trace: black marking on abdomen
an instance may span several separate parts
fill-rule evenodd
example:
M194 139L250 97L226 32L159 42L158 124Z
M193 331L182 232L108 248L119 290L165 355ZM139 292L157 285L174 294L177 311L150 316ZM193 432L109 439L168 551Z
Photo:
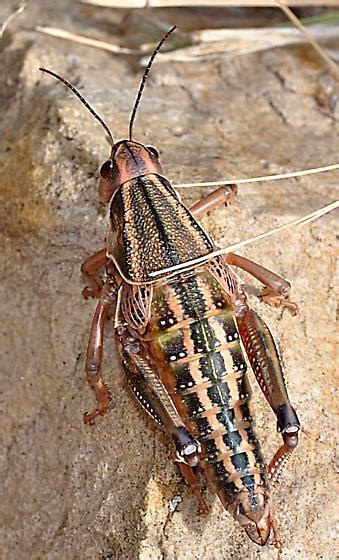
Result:
M166 354L169 362L174 362L178 360L186 354L186 350L184 346L184 336L182 330L176 330L171 333L171 335L166 337L166 341L163 343L166 349Z
M215 335L214 331L211 328L208 319L203 318L198 321L196 321L190 325L191 337L194 344L194 353L208 352L213 351L218 345L218 340Z
M231 399L231 395L227 383L220 383L220 381L215 383L208 389L208 396L211 401L212 405L217 406L226 407Z
M253 475L251 474L249 475L245 475L242 477L242 481L244 485L251 493L255 491L256 485L255 479Z
M250 468L248 457L246 452L240 452L242 453L238 453L231 456L231 460L236 470L241 473L242 472Z
M187 407L188 412L187 414L188 418L193 419L198 415L204 410L203 406L197 395L193 393L192 395L189 395L184 398L185 403Z
M178 297L178 301L184 313L185 317L195 319L203 318L204 313L208 311L203 295L197 281L196 276L191 276L183 282L173 284L174 290Z
M206 378L212 382L217 382L230 372L226 370L225 362L221 353L216 351L205 355L199 358L199 367L202 372Z
M204 445L207 456L208 462L213 462L213 458L214 459L218 456L219 452L214 439L210 439L205 441L204 440Z
M176 383L176 393L180 394L188 388L192 387L195 383L195 382L191 374L191 369L190 371L189 363L185 363L183 364L177 364L173 369L175 377Z

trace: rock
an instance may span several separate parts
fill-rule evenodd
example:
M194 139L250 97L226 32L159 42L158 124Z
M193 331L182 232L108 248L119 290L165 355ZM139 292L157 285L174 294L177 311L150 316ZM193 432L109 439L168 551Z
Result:
M118 56L36 33L35 25L47 25L107 39L110 19L115 33L108 39L118 44L124 36L123 13L115 10L94 20L92 9L77 4L32 2L7 28L2 41L1 130L1 299L2 327L1 331L3 400L1 433L3 441L2 559L94 560L125 559L206 560L272 558L272 547L258 549L232 520L208 490L213 512L206 518L198 517L198 506L170 460L170 444L139 409L127 389L114 346L112 321L107 324L103 374L112 391L112 411L94 426L86 427L81 417L95 402L83 374L88 333L95 302L81 299L80 262L105 245L105 209L97 201L98 167L110 154L103 130L79 102L60 84L37 70L40 65L55 70L76 85L107 122L116 138L127 136L129 116L142 72L137 57ZM142 100L135 127L135 139L158 147L169 179L174 183L248 177L308 168L336 162L338 151L335 85L310 47L272 50L228 60L155 64ZM247 247L241 252L288 278L302 313L297 317L265 306L256 297L258 285L244 274L251 303L269 324L281 349L289 391L303 425L301 443L289 465L275 499L279 523L285 545L284 558L307 560L335 557L333 517L335 421L334 291L335 263L333 248L333 214L305 226L298 226ZM293 180L241 186L236 205L215 211L201 221L220 246L243 240L319 208L336 199L337 174L330 173ZM254 391L259 431L267 460L279 442L274 419L257 387ZM188 206L207 192L202 188L181 192ZM330 91L331 103L319 103L319 91ZM169 503L179 494L183 499L171 513ZM170 10L156 14L165 23Z

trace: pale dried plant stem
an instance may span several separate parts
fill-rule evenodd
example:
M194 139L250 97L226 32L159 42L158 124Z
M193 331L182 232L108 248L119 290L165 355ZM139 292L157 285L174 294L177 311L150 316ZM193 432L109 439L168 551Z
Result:
M202 43L216 43L224 41L232 43L242 42L246 44L255 43L261 44L265 42L273 47L276 42L278 46L286 44L304 43L309 39L303 34L301 34L299 29L294 26L287 25L283 27L270 26L261 28L251 27L204 29L193 31L191 33L193 44ZM316 40L325 38L336 40L339 34L338 23L326 22L320 23L310 24L308 28L312 30L312 35Z
M35 30L39 32L47 35L81 44L84 45L115 53L116 54L127 54L136 55L145 54L140 50L126 48L103 41L98 40L78 34L69 32L58 28L36 26Z
M304 34L308 41L313 47L321 58L323 59L330 69L333 74L339 79L339 68L337 64L331 59L323 48L319 44L312 35L295 15L292 11L283 1L277 0L277 5L285 14L295 26L299 29L302 34Z
M10 14L0 27L0 38L2 38L5 31L11 21L17 16L24 11L27 5L26 2L22 2L18 8Z
M212 258L232 252L241 248L254 242L271 236L277 233L294 226L308 223L326 214L339 207L339 201L334 201L334 202L319 209L309 214L294 220L258 235L247 239L226 247L219 249L204 256L190 261L151 273L150 276L155 277L167 273L175 272L180 269L193 267L208 261Z
M156 8L173 7L222 7L232 6L249 7L276 7L276 0L81 0L83 4L99 5L97 6L116 8ZM337 7L338 5L336 0L322 0L322 3L317 0L289 0L289 6L330 6Z
M229 58L260 51L275 47L292 45L302 43L309 40L296 27L291 28L235 29L201 30L191 34L193 45L188 47L180 48L157 55L156 62L175 61L180 62L199 59L203 60L215 54L220 53ZM117 54L140 55L150 52L155 48L156 44L142 44L139 49L131 49L83 35L56 28L44 26L37 26L35 31L54 37ZM312 26L313 37L323 38L325 32L328 39L336 39L339 34L338 26L324 26ZM148 58L142 58L141 64L147 66Z
M339 169L339 164L331 164L331 165L288 173L272 175L250 178L233 179L218 181L209 182L193 183L180 184L172 185L176 188L206 187L221 186L225 185L238 184L279 180L291 178L295 178L319 173L331 171Z

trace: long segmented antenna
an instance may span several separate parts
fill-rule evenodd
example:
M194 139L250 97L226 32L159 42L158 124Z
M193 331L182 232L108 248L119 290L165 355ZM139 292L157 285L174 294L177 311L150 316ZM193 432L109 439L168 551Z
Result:
M168 37L176 28L174 25L163 37L155 49L152 55L144 72L138 92L135 101L131 115L130 119L129 128L129 140L132 140L133 127L137 110L140 102L141 98L145 85L149 72L155 58L161 47Z
M75 87L71 84L64 78L53 72L47 69L40 67L39 70L46 73L51 75L66 85L80 100L86 107L90 112L101 124L105 130L109 137L112 143L112 146L114 146L114 140L112 134L110 130L103 120L94 110L86 100Z

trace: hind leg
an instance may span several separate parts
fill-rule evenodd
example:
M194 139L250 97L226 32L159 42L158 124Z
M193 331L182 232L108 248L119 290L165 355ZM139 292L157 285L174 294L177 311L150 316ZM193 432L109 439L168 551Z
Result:
M161 381L154 367L144 357L144 352L137 341L125 336L120 338L121 344L120 349L123 360L123 366L134 395L145 410L156 422L162 426L175 445L174 461L177 462L186 482L191 489L193 494L198 498L200 505L200 513L207 514L209 510L198 481L194 468L199 464L201 448L199 443L185 426L170 396Z
M236 317L240 335L253 371L263 393L277 418L277 428L283 439L283 443L274 456L268 468L269 476L273 485L277 482L284 466L298 444L298 433L300 429L300 423L297 415L289 399L281 364L273 338L266 324L252 309L247 309Z
M200 505L199 509L199 513L203 515L207 515L210 511L210 507L207 503L204 497L202 488L199 483L198 478L193 468L188 465L184 463L179 462L178 465L187 485L190 487L192 493L198 500Z
M133 391L135 396L141 405L146 411L156 422L162 426L175 445L176 451L176 461L187 464L191 466L196 466L200 459L200 445L185 426L169 394L161 381L153 364L145 358L145 352L137 339L133 339L126 331L125 333L120 333L119 348L122 359L122 363L129 383Z

